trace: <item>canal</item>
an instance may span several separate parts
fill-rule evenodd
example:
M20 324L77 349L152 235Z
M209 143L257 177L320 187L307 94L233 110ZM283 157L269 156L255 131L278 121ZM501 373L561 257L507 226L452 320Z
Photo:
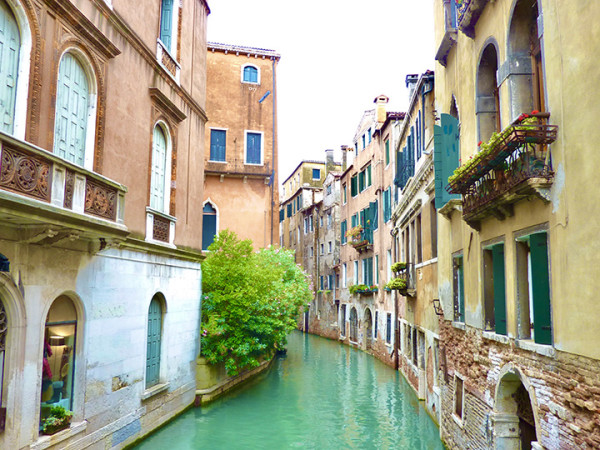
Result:
M366 353L326 339L294 332L289 338L287 356L276 359L269 371L238 390L205 407L191 409L139 444L136 449L176 450L185 449L281 449L296 448L319 449L443 449L437 427L421 405L410 387L400 374Z

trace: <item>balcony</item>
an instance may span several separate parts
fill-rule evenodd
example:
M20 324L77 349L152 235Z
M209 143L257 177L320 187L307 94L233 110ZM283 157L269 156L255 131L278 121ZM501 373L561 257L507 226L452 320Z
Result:
M490 0L457 0L458 12L458 28L466 35L471 38L474 38L475 34L475 26L481 15L485 7Z
M402 295L412 297L416 297L416 271L414 263L396 263L392 265L392 270L395 274L395 277L386 284L386 289L393 290L397 290Z
M241 177L256 178L265 178L265 183L267 183L271 175L271 167L269 162L262 165L246 164L244 159L229 159L223 162L206 160L205 163L205 174L209 175Z
M463 195L463 218L472 226L478 230L480 220L493 215L500 220L512 214L512 204L526 198L537 197L549 202L549 191L553 181L554 174L547 145L555 141L559 126L546 124L549 113L538 113L522 121L518 120L490 141L485 151L477 155L476 159L460 167L450 179L447 188L448 192Z
M361 225L355 227L348 231L347 235L350 239L348 244L360 253L371 251L373 247L373 233L370 227L363 228Z
M22 238L27 241L53 244L63 239L75 239L88 237L123 238L129 233L123 223L126 187L103 176L75 165L47 151L0 132L1 165L0 170L0 221L6 225L20 227L27 235Z

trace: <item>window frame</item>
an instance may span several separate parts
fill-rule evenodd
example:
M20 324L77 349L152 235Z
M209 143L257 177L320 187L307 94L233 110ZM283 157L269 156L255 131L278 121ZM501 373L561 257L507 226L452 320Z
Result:
M172 136L168 124L163 120L158 120L154 125L152 129L152 142L151 165L151 176L150 185L152 188L152 180L153 172L152 168L154 161L154 131L157 127L161 128L166 140L165 163L165 168L163 192L163 204L161 209L151 206L149 208L156 212L169 215L170 211L170 190L172 179ZM148 204L151 205L151 199L152 193L150 190L150 198Z
M220 163L227 163L227 135L228 129L226 128L211 127L209 130L210 130L209 154L209 162ZM213 131L223 132L224 133L225 141L224 158L223 160L213 159L212 145L213 141L212 136Z
M244 130L244 165L260 166L264 166L264 132L256 130ZM260 163L254 163L248 162L248 135L251 134L260 135Z
M178 25L179 17L179 10L181 6L181 2L178 0L173 0L173 10L171 22L171 32L172 32L170 45L168 47L161 37L162 29L163 8L164 0L162 0L160 5L159 22L159 31L157 40L165 51L169 54L174 61L178 61L177 55L175 54L178 47L179 37L179 29Z
M241 72L240 77L241 83L248 84L256 85L260 85L261 83L261 71L259 67L253 64L244 64L241 68ZM252 68L256 70L256 74L257 80L256 82L252 81L249 81L245 79L245 69L248 67Z

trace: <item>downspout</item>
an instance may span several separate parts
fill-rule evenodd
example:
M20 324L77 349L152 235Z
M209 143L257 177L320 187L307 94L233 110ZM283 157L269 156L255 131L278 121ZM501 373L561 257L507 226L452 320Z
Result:
M394 331L395 329L393 351L395 355L394 368L397 372L399 369L399 336L398 303L398 293L395 289L393 292L394 302ZM396 237L394 233L394 228L389 232L392 237L393 247L393 253L394 259L396 258L397 248L397 241Z
M273 165L271 177L271 222L270 227L271 229L270 244L273 245L274 212L274 196L275 174L275 164L278 163L278 158L276 161L275 154L275 118L276 96L275 84L276 80L275 63L275 59L273 56L272 63L272 67L273 77L272 84L273 99L272 112L272 145Z

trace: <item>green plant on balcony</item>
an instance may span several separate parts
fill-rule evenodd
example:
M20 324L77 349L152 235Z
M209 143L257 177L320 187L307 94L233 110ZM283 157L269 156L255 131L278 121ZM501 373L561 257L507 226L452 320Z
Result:
M406 262L395 262L391 267L392 272L396 272L395 273L405 270L407 265Z
M355 285L350 285L348 289L351 295L363 292L369 288L366 285L362 284L357 284Z
M361 236L363 231L363 227L361 225L357 225L346 232L346 237L350 238L353 240L360 239Z
M405 279L398 277L389 281L385 286L391 290L404 290L407 288L407 284Z

